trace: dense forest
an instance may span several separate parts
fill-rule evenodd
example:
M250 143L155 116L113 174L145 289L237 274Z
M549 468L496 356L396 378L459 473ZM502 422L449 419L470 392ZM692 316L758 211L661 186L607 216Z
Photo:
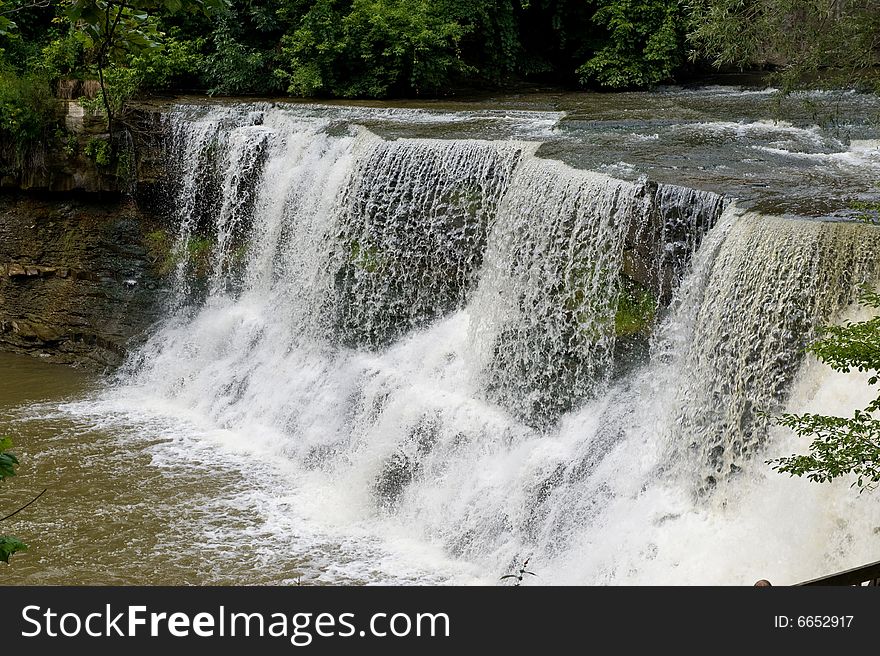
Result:
M19 149L47 139L55 110L52 97L86 97L86 109L106 116L111 125L129 99L139 94L166 91L326 97L370 97L439 96L528 84L607 90L630 89L692 79L716 69L769 71L781 86L837 84L875 88L880 44L880 0L61 0L0 0L0 128L7 144Z
M112 83L151 89L199 89L222 94L281 94L356 97L443 95L454 89L493 86L524 81L609 89L644 87L672 80L712 65L743 69L759 68L802 73L837 69L864 74L876 63L880 45L880 3L873 0L105 0L0 0L0 51L5 72L38 74L53 84L63 77L96 78L98 64L106 64Z

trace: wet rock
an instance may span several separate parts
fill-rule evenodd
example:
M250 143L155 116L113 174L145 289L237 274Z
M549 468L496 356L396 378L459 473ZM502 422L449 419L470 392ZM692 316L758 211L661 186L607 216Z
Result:
M146 255L145 234L157 229L157 220L130 203L106 198L94 201L66 199L62 202L20 195L0 195L0 349L40 356L55 362L104 368L121 364L127 350L143 339L148 328L159 316L164 282ZM137 279L137 286L127 283Z

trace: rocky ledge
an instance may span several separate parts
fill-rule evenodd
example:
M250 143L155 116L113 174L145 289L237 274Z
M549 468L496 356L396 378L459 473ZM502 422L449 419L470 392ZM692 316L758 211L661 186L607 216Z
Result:
M149 325L158 319L165 291L165 281L159 275L149 249L147 235L157 227L157 220L124 198L38 198L22 194L0 195L0 349L41 356L55 362L95 367L119 365L128 348L141 339Z

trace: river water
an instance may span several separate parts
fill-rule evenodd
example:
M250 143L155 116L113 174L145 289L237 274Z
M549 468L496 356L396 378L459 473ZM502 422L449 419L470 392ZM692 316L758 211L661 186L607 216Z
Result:
M803 357L803 347L823 322L866 316L854 303L860 285L878 282L879 229L854 221L853 201L874 199L880 165L875 100L855 94L812 94L790 102L782 121L768 92L717 89L660 93L509 98L474 104L349 106L294 103L185 101L169 109L170 155L179 172L174 189L178 264L166 316L120 373L106 378L14 356L0 356L0 433L14 437L21 473L0 490L3 509L50 488L39 501L3 527L32 545L2 572L13 583L281 584L300 583L492 583L527 556L541 584L748 584L760 578L787 584L875 560L880 503L843 482L821 486L773 473L764 461L805 447L762 415L787 410L848 414L871 399L865 375L842 375ZM621 312L621 298L636 283L650 305L651 331ZM196 262L192 243L209 244Z

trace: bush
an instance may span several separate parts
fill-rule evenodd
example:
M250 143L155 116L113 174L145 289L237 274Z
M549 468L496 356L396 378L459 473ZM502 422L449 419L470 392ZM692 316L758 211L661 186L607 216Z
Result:
M162 90L196 85L202 70L204 56L201 52L205 39L181 40L173 33L165 39L161 46L133 55L131 61L131 68L136 71L141 85L146 89Z
M84 154L95 162L98 166L105 167L109 166L112 160L111 144L106 139L91 138L84 148Z
M0 135L20 159L30 149L50 141L58 123L57 104L50 90L48 80L35 74L21 76L9 70L0 70Z
M651 86L670 79L683 60L682 14L678 0L602 0L600 8L593 16L593 22L608 31L603 46L585 63L577 71L583 83L597 82L601 86L614 89Z
M40 61L33 67L40 71L50 82L54 82L63 77L80 77L83 72L83 59L84 55L82 45L71 33L63 37L51 40L47 45L42 48Z
M121 116L128 101L138 93L142 85L142 79L140 71L134 68L125 68L113 65L104 70L105 89L110 110L115 119ZM87 111L94 115L102 115L106 114L103 97L100 93L91 99L81 98L80 102Z
M214 94L271 93L282 89L281 79L272 76L273 54L241 43L235 37L227 22L223 21L213 36L212 44L215 52L208 56L203 67L203 72L210 87L209 93Z

